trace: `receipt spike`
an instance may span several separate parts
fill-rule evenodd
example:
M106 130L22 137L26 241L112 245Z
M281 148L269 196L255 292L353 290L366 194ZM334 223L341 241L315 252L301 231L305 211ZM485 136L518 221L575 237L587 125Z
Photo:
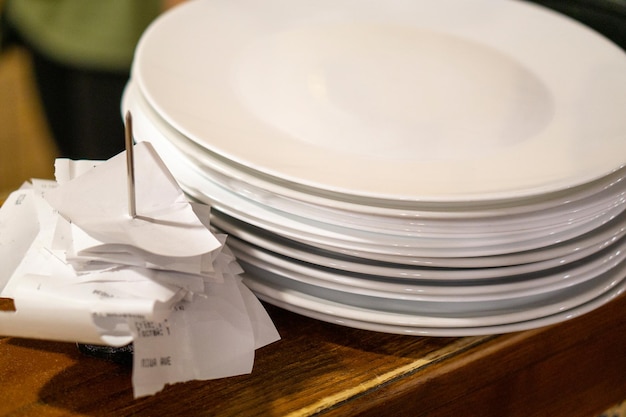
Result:
M128 195L128 207L130 216L133 218L137 217L136 208L135 175L133 138L132 119L131 111L127 111L125 118L125 143L126 151L127 173Z

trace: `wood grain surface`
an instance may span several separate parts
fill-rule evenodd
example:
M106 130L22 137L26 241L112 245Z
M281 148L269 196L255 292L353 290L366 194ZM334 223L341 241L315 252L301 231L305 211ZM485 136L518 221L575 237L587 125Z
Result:
M306 318L271 306L266 306L282 336L281 340L258 351L253 374L210 381L195 381L168 386L158 395L133 400L130 367L82 355L74 344L4 337L0 342L0 416L123 416L138 415L283 416L402 415L425 416L594 416L626 397L626 298L622 297L600 309L574 320L547 328L505 335L465 338L431 338L393 335L347 328Z

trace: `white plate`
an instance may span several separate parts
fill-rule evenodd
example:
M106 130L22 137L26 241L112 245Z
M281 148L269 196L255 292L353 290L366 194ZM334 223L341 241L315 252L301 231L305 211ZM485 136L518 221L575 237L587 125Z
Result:
M318 309L328 314L338 317L388 325L396 325L439 328L479 327L496 326L538 319L576 308L621 286L624 280L625 265L623 264L606 273L573 288L516 300L507 300L478 303L440 303L414 302L363 296L329 290L278 277L266 271L261 270L246 274L244 278L246 285L259 296L265 295L286 301L289 296L306 295L318 300ZM294 300L286 304L303 305Z
M271 232L302 243L337 252L368 254L363 257L387 256L394 257L480 257L514 253L533 250L550 246L574 239L596 229L609 222L619 215L626 206L623 204L595 219L556 233L548 233L536 238L519 237L514 234L509 235L487 236L481 239L445 238L414 238L410 236L395 236L359 230L320 222L289 213L281 213L232 193L206 180L187 178L181 180L183 188L193 196L209 202L212 207L233 217Z
M535 199L514 202L509 205L501 203L495 206L474 206L463 204L454 208L447 206L445 211L435 211L433 206L429 211L400 211L346 203L342 201L330 200L316 194L310 194L284 187L284 182L277 183L265 180L263 173L250 172L246 167L227 162L189 140L161 119L131 80L128 85L123 100L125 109L132 109L136 129L152 142L160 142L169 144L181 158L196 166L212 182L219 184L226 189L283 212L298 213L319 221L352 226L362 230L416 236L459 234L468 240L479 235L503 233L508 234L533 231L546 234L593 216L625 202L626 191L626 171L620 170L589 184Z
M274 254L231 237L228 244L244 269L251 266L285 278L333 290L369 296L403 300L438 302L467 302L503 300L530 296L571 287L592 279L622 263L626 257L626 242L622 241L608 250L576 264L555 270L547 270L532 274L478 282L469 280L453 281L448 280L438 283L404 279L399 281L372 275L349 274L338 270L318 267Z
M256 229L231 218L227 219L221 216L213 216L211 220L212 226L229 235L250 244L287 257L314 265L357 274L366 274L393 279L442 282L467 280L471 281L486 280L490 281L506 279L517 275L530 274L566 266L597 253L605 251L617 245L626 233L626 226L617 234L612 233L594 242L588 246L583 242L578 242L557 253L550 251L556 257L523 264L535 258L532 254L524 254L523 259L513 257L504 261L488 260L490 258L459 258L452 260L423 260L422 264L410 265L392 264L345 256L341 256L269 234L261 229Z
M439 238L420 238L371 232L317 221L297 214L279 211L250 199L243 193L235 193L206 177L197 165L189 161L169 142L156 142L154 134L144 135L141 128L150 129L149 124L142 126L135 122L134 127L137 131L137 138L152 137L152 142L172 172L179 172L175 176L187 192L225 213L253 225L303 243L337 251L342 250L367 253L373 255L412 257L467 257L488 256L530 250L551 245L575 238L598 227L624 210L626 206L622 201L614 207L582 223L568 224L565 217L565 228L554 233L535 235L516 235L515 233L499 235L488 234L479 238L460 238L443 236Z
M213 210L212 223L227 233L253 243L260 242L263 247L283 249L285 254L300 258L304 261L327 266L341 268L359 273L364 273L376 264L380 275L441 280L446 278L457 279L468 273L467 279L491 278L533 272L567 263L574 262L612 245L626 235L626 216L622 216L613 223L606 225L578 238L549 247L531 251L484 257L461 257L449 258L388 256L346 250L336 251L331 248L307 245L275 235ZM191 196L203 202L201 194L193 194L193 190L188 190ZM482 270L475 276L468 268ZM462 273L457 274L449 268L461 269ZM435 272L435 268L447 268L440 273ZM489 268L492 273L482 274Z
M556 244L573 238L596 228L625 208L623 203L589 222L574 226L558 233L548 234L539 238L523 239L516 236L488 236L483 239L416 239L405 236L393 236L347 228L319 222L289 213L280 212L248 199L244 195L236 194L205 178L200 168L184 158L174 145L166 141L154 142L154 128L148 123L133 125L137 131L137 139L141 140L144 135L144 128L148 132L144 137L153 137L152 142L170 169L186 191L195 197L234 217L272 232L309 245L350 255L398 263L414 263L417 258L431 257L442 258L483 257L529 250ZM125 98L123 106L127 109L130 99ZM411 259L398 260L407 257Z
M255 0L200 0L183 5L158 19L144 34L136 50L133 73L143 93L163 118L177 130L219 155L271 176L340 195L356 196L367 202L377 199L403 203L424 201L451 202L521 198L573 187L601 177L624 165L626 152L626 120L621 109L626 108L626 55L615 45L579 23L542 8L521 2L496 0L440 0L432 3L403 0L373 0L365 3L348 0L268 0L261 5Z
M257 290L256 294L260 299L293 312L309 317L336 324L365 330L407 335L447 337L457 337L500 334L528 330L550 325L573 319L594 310L611 301L622 294L626 288L626 281L621 281L615 287L598 297L577 307L537 319L494 326L452 327L430 327L408 324L400 317L395 320L395 324L372 322L362 319L360 315L361 310L320 299L309 295L291 291L284 291L261 284L254 283ZM341 314L347 310L348 314ZM371 312L365 309L366 314Z

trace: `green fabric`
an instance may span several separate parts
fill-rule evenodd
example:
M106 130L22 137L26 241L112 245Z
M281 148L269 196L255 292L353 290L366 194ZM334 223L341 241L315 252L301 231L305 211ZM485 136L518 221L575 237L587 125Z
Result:
M28 43L45 55L61 63L104 70L127 70L131 64L135 47L141 35L150 22L160 14L162 0L7 0L4 6L6 17Z

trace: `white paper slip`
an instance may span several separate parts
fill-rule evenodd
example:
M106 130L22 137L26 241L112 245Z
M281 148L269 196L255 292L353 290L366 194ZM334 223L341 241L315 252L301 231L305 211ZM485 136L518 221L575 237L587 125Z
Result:
M207 253L219 247L219 241L211 234L197 217L181 190L152 147L144 141L135 146L135 161L136 171L142 174L136 177L136 199L138 216L132 219L128 214L128 204L126 184L126 162L124 154L120 154L98 165L79 176L61 184L57 188L46 193L46 200L70 221L101 242L131 245L156 254L168 256L193 256Z
M136 397L154 394L168 384L190 380L205 380L250 373L253 367L255 349L280 339L268 316L256 315L252 321L248 315L250 310L256 311L258 300L253 301L244 294L239 286L240 279L226 279L224 284L211 285L205 297L196 297L191 303L185 302L179 304L168 320L160 322L149 322L142 320L133 320L131 326L134 333L135 347L133 384Z
M76 267L81 264L98 261L133 266L203 275L209 276L213 272L212 263L213 256L211 252L198 255L181 257L160 255L126 244L104 243L94 238L75 225L68 222L68 227L64 236L58 235L54 245L55 249L62 250L66 253L66 261Z
M112 334L94 325L93 316L125 317L130 316L153 318L161 310L161 316L171 309L171 305L184 297L186 290L180 286L160 281L157 276L165 272L125 268L97 272L79 278L73 268L55 255L50 246L54 229L56 213L31 188L12 193L0 212L2 228L0 235L0 255L3 259L0 280L0 296L13 299L16 307L16 312L0 312L0 334L25 337L99 344L123 345L132 341L130 330L121 336L117 327Z
M58 161L56 165L60 181L35 180L11 194L0 211L0 297L13 300L14 311L0 311L0 335L123 347L133 341L134 360L133 383L136 396L155 394L166 385L196 379L204 380L250 373L253 365L255 350L281 338L260 303L241 282L242 268L226 245L228 236L210 231L210 207L189 202L149 144L139 144L136 149L138 218L130 218L124 191L125 168L123 154L106 161Z

